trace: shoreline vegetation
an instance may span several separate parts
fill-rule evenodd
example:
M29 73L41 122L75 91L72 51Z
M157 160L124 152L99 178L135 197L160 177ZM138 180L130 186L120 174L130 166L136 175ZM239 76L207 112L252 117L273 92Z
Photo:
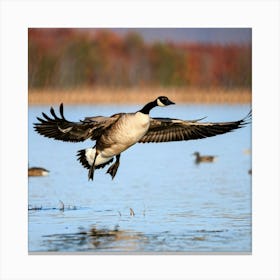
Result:
M30 89L28 93L28 105L40 105L59 104L63 102L65 104L137 104L142 104L150 101L161 95L167 96L176 103L213 104L249 104L252 100L252 94L250 89L244 88L225 89L221 88L212 88L208 89L204 88L151 88L111 88L99 87L97 88L83 88L67 90L51 89Z

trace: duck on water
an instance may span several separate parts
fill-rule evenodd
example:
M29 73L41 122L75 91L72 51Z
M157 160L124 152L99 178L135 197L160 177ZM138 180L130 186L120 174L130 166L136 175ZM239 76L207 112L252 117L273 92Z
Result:
M47 176L49 174L49 170L46 169L41 167L32 167L28 168L28 176Z
M195 163L198 164L205 162L206 163L210 163L215 161L217 157L218 156L206 155L200 155L200 153L198 152L194 152L193 154L195 157Z
M143 108L136 112L130 113L118 113L108 117L101 116L91 117L87 117L83 120L76 122L69 121L64 117L63 104L59 107L60 116L57 116L52 106L50 110L51 117L42 112L43 118L37 117L39 122L34 124L35 131L44 136L58 140L69 142L80 142L89 139L95 141L95 146L78 151L77 155L80 162L84 167L88 169L88 179L93 180L95 169L103 168L112 162L115 156L116 160L106 171L114 178L120 164L120 157L121 153L136 143L154 143L174 141L192 140L204 138L226 133L242 127L247 124L251 117L251 112L244 118L236 121L228 122L199 122L203 119L191 120L184 120L169 118L152 118L148 115L152 109L157 106L163 107L176 104L164 96L160 96L153 101L146 104Z

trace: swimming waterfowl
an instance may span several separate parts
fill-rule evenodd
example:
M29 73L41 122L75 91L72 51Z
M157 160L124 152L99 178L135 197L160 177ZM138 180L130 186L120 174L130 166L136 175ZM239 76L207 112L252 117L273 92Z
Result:
M49 170L46 169L41 167L30 167L32 168L28 168L28 176L47 176L49 174Z
M202 157L202 154L201 156L199 152L196 152L192 154L196 157L195 159L195 163L198 164L202 162L206 162L211 163L209 162L214 162L216 158L216 156L204 155Z
M148 115L152 109L157 106L165 106L176 104L164 96L160 96L153 101L146 104L143 108L136 112L132 113L118 113L108 117L101 116L91 117L87 117L83 120L76 122L68 121L64 116L63 107L63 103L59 106L60 116L58 117L52 107L50 109L51 117L42 112L43 118L37 117L39 122L34 124L34 129L40 134L46 137L68 142L79 142L88 139L96 141L94 146L77 152L78 159L83 166L88 169L88 179L93 180L95 169L103 168L112 162L115 156L116 160L106 171L114 178L120 164L120 157L121 153L136 143L152 143L200 139L226 133L244 126L249 120L251 113L241 120L229 122L199 122L201 119L187 121L178 119L164 118L152 118Z
M247 149L243 150L243 153L246 155L251 155L252 151L251 153L251 149Z

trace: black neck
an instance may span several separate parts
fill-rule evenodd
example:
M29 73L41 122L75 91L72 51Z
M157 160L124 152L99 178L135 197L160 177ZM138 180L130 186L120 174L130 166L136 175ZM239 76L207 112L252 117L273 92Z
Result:
M146 114L149 114L150 110L157 106L158 106L157 103L156 99L155 101L153 101L145 105L139 112Z

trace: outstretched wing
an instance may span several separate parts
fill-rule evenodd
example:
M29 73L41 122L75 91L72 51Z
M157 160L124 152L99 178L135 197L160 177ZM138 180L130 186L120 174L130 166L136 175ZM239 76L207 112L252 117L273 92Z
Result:
M151 118L149 131L139 140L140 143L161 142L192 140L204 138L226 133L231 131L242 127L250 122L251 116L251 111L245 118L240 120L231 122L199 122L198 120L190 121L186 121L178 119L162 118Z
M111 117L102 117L102 116L87 118L83 121L77 122L72 122L65 119L63 111L63 104L61 103L59 110L60 114L59 118L52 107L51 107L50 111L52 118L42 112L43 118L36 117L39 122L34 124L34 129L40 134L46 137L51 138L58 140L70 142L79 142L88 139L96 140L101 135L103 130L113 124L121 115L115 115Z

